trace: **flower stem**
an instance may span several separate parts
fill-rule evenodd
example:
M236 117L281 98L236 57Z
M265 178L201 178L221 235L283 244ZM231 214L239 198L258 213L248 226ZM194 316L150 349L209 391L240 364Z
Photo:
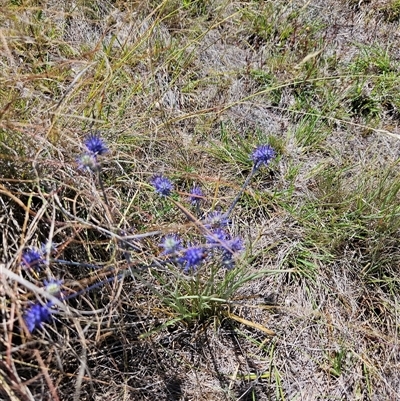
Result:
M243 194L250 181L254 175L257 171L260 165L254 164L252 169L242 186L240 190L233 201L226 214L227 217L229 217L237 203Z

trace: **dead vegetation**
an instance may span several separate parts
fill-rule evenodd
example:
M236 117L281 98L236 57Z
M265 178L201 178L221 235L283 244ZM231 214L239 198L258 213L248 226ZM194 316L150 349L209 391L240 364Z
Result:
M0 206L1 326L0 398L11 401L46 400L397 400L399 391L399 183L399 1L188 1L44 2L28 1L2 1L0 17ZM196 182L207 192L206 210L228 207L250 169L247 153L267 138L280 155L272 168L258 173L234 211L231 232L245 239L246 250L240 266L255 274L264 269L272 273L246 283L212 316L183 323L176 312L154 295L152 288L162 292L166 271L149 270L105 285L68 302L69 311L58 313L53 322L29 335L23 328L23 310L39 295L23 284L26 280L40 287L42 278L58 277L69 294L109 276L109 268L124 269L120 243L108 231L129 235L151 231L194 233L181 213L153 196L147 182L157 172L171 176L184 194ZM109 203L107 208L96 176L76 169L84 137L93 130L100 130L111 151L102 161L103 182ZM101 266L96 272L82 266L48 265L42 276L29 276L21 267L22 250L50 241L56 245L55 258ZM147 238L132 255L136 264L147 263L159 249ZM3 269L14 272L21 280L10 279Z

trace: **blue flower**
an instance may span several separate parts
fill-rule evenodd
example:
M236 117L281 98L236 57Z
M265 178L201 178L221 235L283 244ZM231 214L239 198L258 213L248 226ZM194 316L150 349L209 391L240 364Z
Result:
M170 235L168 235L164 237L162 242L160 243L160 247L161 247L165 250L162 252L164 255L168 255L173 254L177 252L181 249L181 240L178 235L174 234Z
M58 296L60 294L61 288L62 280L59 280L51 279L49 280L44 280L44 282L45 288L47 292L54 296Z
M85 139L84 143L89 153L93 155L102 155L108 152L108 149L104 141L100 136L99 134L95 133L90 135Z
M189 199L190 203L195 206L199 204L204 196L202 191L200 187L198 186L194 186L190 192Z
M244 245L242 240L240 237L236 237L226 242L227 248L233 252L231 253L236 253L241 251L242 249L243 251Z
M232 269L234 266L235 261L234 260L234 255L243 250L243 242L241 238L237 237L234 238L224 243L225 247L225 248L222 255L222 262L224 266L228 269Z
M96 155L87 153L83 155L77 160L78 164L78 169L96 171L99 169L99 164L96 159Z
M185 266L184 271L188 273L189 269L197 267L204 259L206 257L206 253L204 249L202 247L198 246L192 246L194 247L190 247L185 250L183 255L180 259L179 262Z
M38 328L42 328L42 324L51 320L51 312L50 308L51 304L49 303L44 306L40 304L33 304L29 309L25 311L24 320L26 324L28 329L31 333Z
M221 228L216 228L212 230L211 230L209 234L206 234L206 239L207 243L213 245L217 245L217 246L225 243L225 241L229 238L229 234L224 230Z
M229 223L229 219L227 215L227 214L219 212L220 211L213 211L207 215L204 222L206 228L217 228L227 226Z
M260 146L256 148L250 156L251 160L253 160L255 168L259 167L263 164L268 165L271 160L275 157L275 152L273 148L269 145L260 145Z
M41 251L35 248L32 248L27 250L22 254L22 258L21 263L26 269L35 269L35 270L39 269L42 264L44 263L43 256Z
M150 182L155 189L156 192L161 196L169 196L171 192L173 189L173 185L171 181L167 178L161 175L155 175Z

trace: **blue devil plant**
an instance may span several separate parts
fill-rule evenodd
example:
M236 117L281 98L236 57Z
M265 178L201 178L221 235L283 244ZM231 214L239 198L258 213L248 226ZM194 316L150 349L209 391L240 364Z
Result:
M148 264L132 262L124 244L129 243L129 237L125 237L116 231L113 235L119 238L120 254L129 267L122 271L115 268L108 269L106 278L77 292L67 295L62 290L62 281L51 277L44 280L42 286L47 293L64 302L103 285L108 282L132 275L146 285L160 303L169 309L173 317L161 327L180 321L189 322L216 314L231 301L234 294L245 283L267 272L249 273L245 257L241 256L246 248L242 239L231 235L230 230L231 223L230 218L232 211L252 178L262 165L268 166L275 155L274 149L268 145L261 145L254 150L250 157L253 164L249 175L227 211L215 210L205 214L201 212L201 206L206 197L200 185L194 185L183 202L188 204L188 208L176 200L175 186L169 178L160 174L154 175L150 182L155 194L181 211L196 229L196 233L186 234L170 233L156 240L157 246L151 249L160 249L149 260ZM98 157L110 152L105 142L97 132L87 137L84 142L85 153L78 158L79 168L96 173L106 205L109 205L101 177L101 165ZM43 246L42 250L31 248L23 251L21 263L27 273L31 272L40 277L46 268L47 263L58 263L67 266L80 266L94 270L100 267L87 263L50 258ZM24 315L25 324L29 332L42 328L44 323L50 322L58 310L52 301L31 303L26 309ZM150 284L143 272L152 268L152 277L156 278L156 283ZM137 238L156 237L160 232L138 234Z

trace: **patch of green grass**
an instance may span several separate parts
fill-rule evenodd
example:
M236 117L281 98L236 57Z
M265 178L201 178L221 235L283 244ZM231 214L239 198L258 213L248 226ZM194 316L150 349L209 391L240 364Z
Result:
M206 15L208 9L210 5L210 1L208 0L182 0L182 4L184 8L190 11L190 16L193 17L198 17L204 15Z
M347 92L346 97L350 110L353 115L367 117L367 121L371 121L371 118L382 116L385 110L394 110L399 103L399 99L398 90L400 82L395 60L392 59L390 49L376 46L360 46L360 51L353 61L349 65L349 70L355 75L352 83Z
M379 46L363 45L358 45L359 51L353 60L348 67L350 72L354 74L369 74L380 75L392 72L395 65L388 48L383 48Z
M250 144L236 131L234 127L229 124L221 123L220 132L218 137L218 141L213 141L209 150L209 152L222 161L227 163L238 164L236 163L247 165L249 169L251 166L251 162L249 158L250 150Z
M281 270L259 270L251 273L245 256L235 262L239 264L233 269L226 270L221 267L217 257L214 261L205 264L194 271L184 275L181 270L172 265L168 266L168 273L155 271L152 273L157 280L156 284L148 284L145 278L135 274L138 279L143 282L158 299L166 310L167 321L162 324L157 330L180 323L184 323L188 327L212 321L221 321L230 315L225 312L234 304L237 291L242 288L245 284L263 276L281 274Z
M287 12L288 7L272 3L274 2L256 2L254 9L249 8L243 10L243 16L251 25L250 43L256 44L260 41L268 41L272 40L277 42L279 46L283 47L295 30L295 25L293 22L299 14L294 10L288 11L289 15L284 19L282 18L283 14ZM278 20L286 22L279 24Z
M299 242L294 245L287 254L284 261L284 265L291 270L287 275L288 283L299 278L306 278L311 283L315 283L317 277L320 272L321 267L328 264L333 261L334 257L328 250L320 247L312 239L308 242L306 241Z
M398 0L392 0L387 2L388 3L381 6L380 6L379 10L383 15L384 19L388 22L393 23L399 21L400 17L400 1Z
M328 365L326 368L332 376L336 377L336 378L341 376L344 370L346 365L346 361L348 350L345 349L347 348L341 347L338 351L334 351L326 354L327 364Z
M384 169L379 172L373 170L364 172L361 176L352 177L355 166L337 168L331 167L321 170L314 178L317 190L315 199L310 199L303 203L298 210L294 212L299 222L306 230L306 238L321 254L340 255L344 249L362 249L363 257L361 262L370 266L366 280L389 273L384 266L390 266L390 261L395 262L398 257L391 252L400 227L400 208L398 204L400 186L399 181L399 175L393 172L392 168ZM306 261L310 258L299 258Z
M252 163L249 156L256 147L261 144L269 144L276 150L278 155L284 153L285 145L283 139L271 134L267 134L259 129L253 130L243 133L239 133L231 123L221 123L220 132L219 136L214 141L210 142L211 145L208 151L213 155L223 162L246 166L250 171Z
M308 149L314 151L323 148L323 144L325 140L330 134L330 130L328 126L324 124L323 119L318 115L306 115L299 123L294 135L297 142L299 146L303 148L306 153Z
M269 91L267 95L271 103L271 105L275 106L279 105L282 95L282 89L279 87L278 82L274 75L274 74L266 72L262 70L250 70L250 77L256 81L259 85L261 90L272 87L277 86L278 88L274 90Z

